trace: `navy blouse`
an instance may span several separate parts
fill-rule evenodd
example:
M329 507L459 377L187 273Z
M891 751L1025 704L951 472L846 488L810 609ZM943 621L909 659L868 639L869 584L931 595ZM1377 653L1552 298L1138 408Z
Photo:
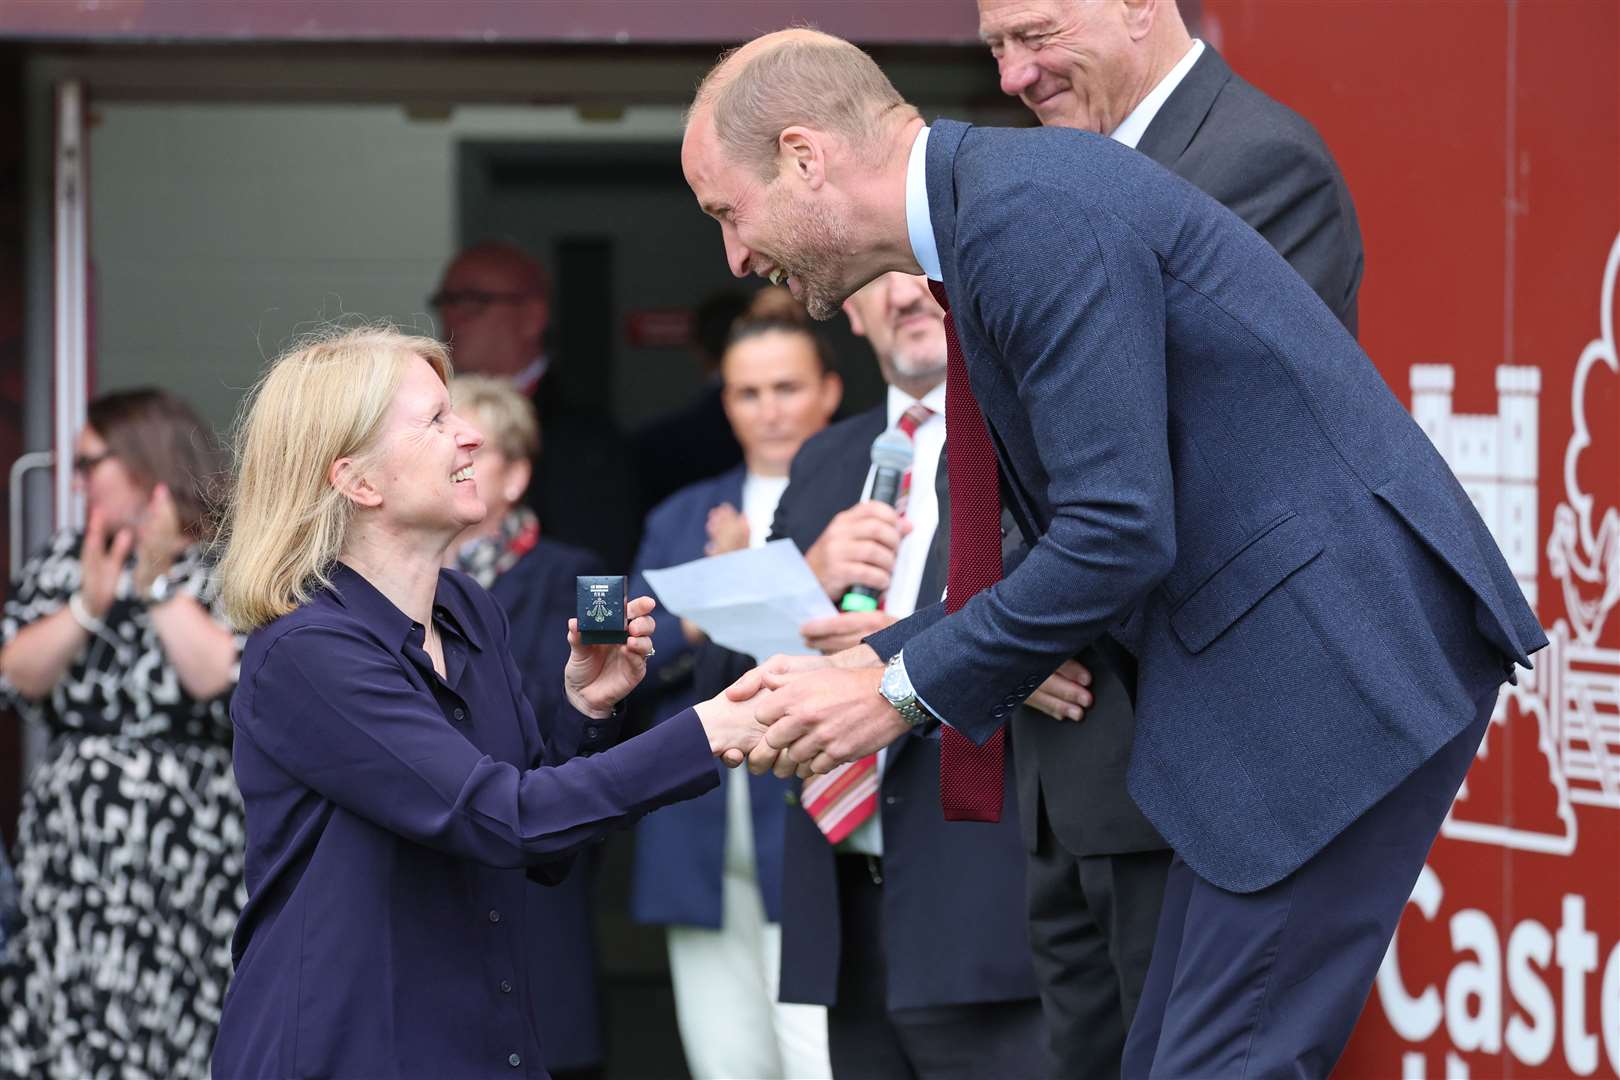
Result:
M441 571L433 619L444 643L446 678L438 678L422 646L425 632L359 575L339 563L330 589L249 637L231 710L236 732L235 769L247 808L247 902L233 944L235 976L225 1002L212 1068L222 1080L263 1077L546 1077L533 1000L547 977L547 957L535 947L525 897L543 881L560 880L574 849L656 807L703 793L718 784L718 766L692 710L589 758L574 755L613 743L615 723L586 718L563 703L546 742L509 653L507 617L488 593L457 571Z

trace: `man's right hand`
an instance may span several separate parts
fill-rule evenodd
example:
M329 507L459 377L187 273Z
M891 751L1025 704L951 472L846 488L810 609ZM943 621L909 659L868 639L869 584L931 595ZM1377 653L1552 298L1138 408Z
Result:
M912 524L901 517L893 507L870 499L837 514L805 555L806 560L828 596L836 603L852 585L862 585L881 591L888 588L901 539L911 530Z

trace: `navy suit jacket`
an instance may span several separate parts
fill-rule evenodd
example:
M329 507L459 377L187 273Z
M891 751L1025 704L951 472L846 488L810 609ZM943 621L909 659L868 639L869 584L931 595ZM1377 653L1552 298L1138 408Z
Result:
M637 826L631 897L632 918L641 923L721 927L722 880L726 830L726 784L700 797L647 816ZM655 508L648 516L630 594L655 596L642 575L645 570L669 567L704 557L708 511L725 501L741 509L744 469L739 467L682 489ZM694 649L683 637L679 619L664 611L656 614L655 653L643 686L654 722L660 722L721 691L727 683L703 674L722 665L704 662L707 654L733 655L708 643ZM749 778L757 877L769 921L781 921L782 827L791 783L768 775Z
M547 958L548 977L530 988L538 1007L534 1014L549 1068L574 1069L600 1064L604 1057L599 1010L593 902L595 851L583 853L572 873L550 888L528 890L527 900L531 947ZM542 536L535 548L494 581L489 590L507 614L510 627L510 649L528 699L548 744L566 738L555 721L565 700L561 673L568 660L567 621L576 613L576 576L603 572L594 554Z
M1209 45L1164 103L1142 135L1137 150L1170 169L1235 212L1278 250L1354 335L1363 259L1360 231L1349 190L1326 145L1306 120L1242 80ZM1083 855L1163 849L1164 841L1144 818L1125 788L1133 737L1134 664L1123 662L1105 637L1079 658L1092 669L1094 702L1082 724L1060 724L1026 706L1015 713L1011 741L1019 782L1020 810L1030 851L1036 849L1038 804L1065 850Z
M888 749L878 803L883 837L883 946L888 1008L899 1009L1035 998L1037 991L1029 950L1025 909L1025 855L1021 847L1010 756L1006 763L1004 815L999 823L945 822L939 808L939 739L908 733ZM784 845L781 1001L835 1005L841 948L841 931L834 850L806 812L797 806L787 812ZM868 471L871 441L887 427L887 407L879 406L814 435L799 451L775 519L772 538L788 538L807 551L835 515L860 500ZM945 555L935 547L929 559Z
M1035 545L1017 569L947 619L938 604L870 639L885 657L904 647L911 680L951 725L982 741L1067 656L1107 632L1138 658L1137 726L1127 785L1146 816L1197 874L1221 888L1251 892L1285 877L1473 720L1478 702L1546 639L1487 529L1443 460L1333 313L1264 239L1209 196L1136 152L1099 136L1063 129L993 130L942 120L927 143L928 196L934 232L973 390L997 446L1004 501Z

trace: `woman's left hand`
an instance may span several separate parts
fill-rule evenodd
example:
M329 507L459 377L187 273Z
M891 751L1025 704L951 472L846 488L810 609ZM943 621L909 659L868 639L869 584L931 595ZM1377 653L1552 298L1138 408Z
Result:
M571 653L564 672L565 693L576 710L594 718L605 718L644 678L647 668L646 658L653 652L652 633L656 624L651 614L657 603L650 597L637 597L626 605L628 639L623 645L586 645L581 642L576 619L570 619L568 637Z

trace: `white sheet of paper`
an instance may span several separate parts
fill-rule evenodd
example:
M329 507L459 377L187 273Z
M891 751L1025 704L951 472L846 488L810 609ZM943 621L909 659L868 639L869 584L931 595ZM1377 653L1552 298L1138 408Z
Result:
M837 613L794 542L783 538L760 547L709 557L665 569L645 571L645 578L656 594L661 610L655 617L666 613L695 622L717 644L760 660L776 654L811 654L798 630L804 621Z

